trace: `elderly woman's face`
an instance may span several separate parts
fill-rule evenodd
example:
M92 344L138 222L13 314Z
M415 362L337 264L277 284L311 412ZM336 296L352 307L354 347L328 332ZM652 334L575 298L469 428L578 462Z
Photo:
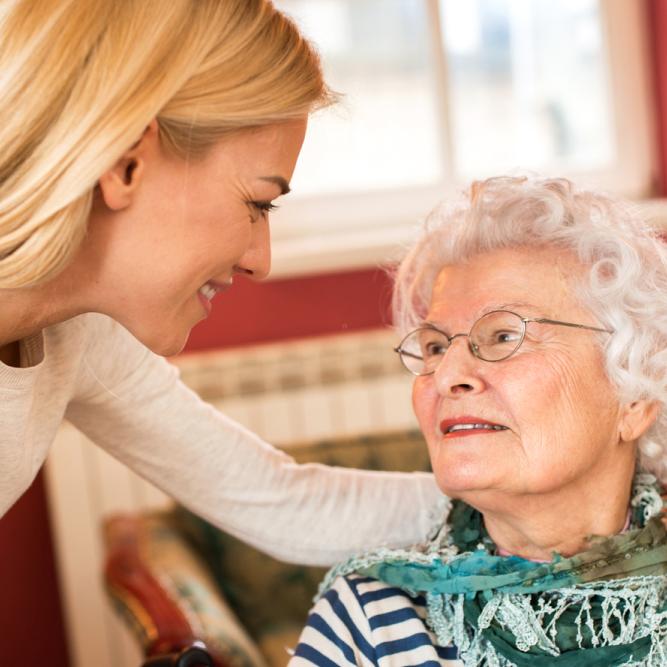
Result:
M617 453L620 407L616 394L606 374L596 332L529 322L524 342L514 355L500 362L485 362L472 355L465 337L455 338L434 375L417 377L413 389L413 406L429 448L432 465L441 489L448 495L468 497L466 492L497 491L513 494L547 493L589 475L602 474ZM468 331L477 318L488 310L506 308L526 317L543 317L588 325L601 326L574 298L573 282L583 269L570 254L551 249L520 248L495 251L477 256L466 263L446 266L436 279L427 320L450 335ZM506 430L474 430L443 433L448 419L474 423L483 421L505 426Z

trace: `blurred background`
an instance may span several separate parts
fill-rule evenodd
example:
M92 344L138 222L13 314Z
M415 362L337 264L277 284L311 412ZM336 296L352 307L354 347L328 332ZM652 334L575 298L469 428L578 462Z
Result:
M272 278L260 285L242 281L216 303L211 318L194 329L186 352L227 349L255 344L376 329L388 324L389 282L380 265L396 259L415 234L420 221L438 201L464 188L472 179L529 170L555 176L567 176L582 184L611 191L642 203L658 225L667 220L661 200L667 190L667 0L332 0L276 0L276 4L294 17L321 52L329 85L342 96L339 105L315 114L289 194L271 220L274 254ZM48 493L41 474L31 489L0 522L0 665L74 666L54 548L54 531Z
M329 85L342 95L339 105L314 116L293 182L293 194L274 218L274 277L359 266L385 261L396 244L408 241L416 223L437 201L461 189L473 179L526 170L571 177L580 183L639 199L656 194L656 101L649 1L643 0L362 0L279 0L278 5L291 14L321 51Z

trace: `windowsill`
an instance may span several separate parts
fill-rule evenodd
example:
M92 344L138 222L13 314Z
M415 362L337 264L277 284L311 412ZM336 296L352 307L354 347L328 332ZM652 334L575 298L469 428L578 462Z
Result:
M278 279L333 272L378 267L396 262L417 237L422 225L397 220L379 225L351 227L343 225L313 234L299 234L276 238L273 242L273 266L270 278ZM640 205L647 219L658 228L667 231L667 198L643 200Z

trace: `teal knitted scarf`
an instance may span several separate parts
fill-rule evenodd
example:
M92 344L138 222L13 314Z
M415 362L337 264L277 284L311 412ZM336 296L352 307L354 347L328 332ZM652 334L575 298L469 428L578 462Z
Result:
M500 556L484 527L481 513L460 501L454 501L445 524L441 524L428 543L408 550L382 549L356 557L328 572L319 593L327 589L335 577L355 572L400 588L412 595L424 594L427 602L427 622L441 646L457 645L464 667L567 667L592 666L664 667L667 663L667 532L661 519L663 504L659 487L654 476L640 473L635 478L631 502L630 530L609 538L592 538L588 550L566 559L556 554L550 563L538 563L515 556Z

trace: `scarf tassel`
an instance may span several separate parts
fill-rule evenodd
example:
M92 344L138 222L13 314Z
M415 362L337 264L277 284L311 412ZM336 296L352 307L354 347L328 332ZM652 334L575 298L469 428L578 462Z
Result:
M464 667L514 667L515 663L497 652L491 642L485 638L484 631L494 623L503 630L512 633L517 650L527 653L536 648L545 654L559 656L557 620L569 609L579 609L575 621L577 647L581 649L630 644L645 637L650 637L650 649L648 655L639 661L630 659L623 667L663 667L667 662L665 643L667 636L667 612L659 612L659 601L667 592L667 587L663 577L650 577L651 581L629 579L619 583L607 581L588 586L560 590L555 594L538 594L533 602L525 595L507 594L495 595L486 603L479 616L476 629L464 621L464 595L427 594L427 623L435 634L439 645L457 645ZM596 601L602 613L596 619L593 610Z

